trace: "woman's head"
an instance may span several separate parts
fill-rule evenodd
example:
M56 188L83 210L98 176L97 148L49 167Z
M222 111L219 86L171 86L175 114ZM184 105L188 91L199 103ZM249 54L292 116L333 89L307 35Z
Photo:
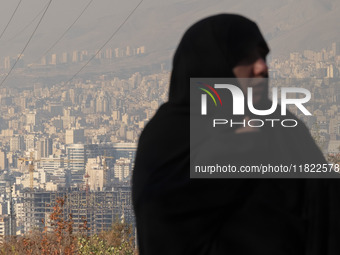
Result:
M239 15L229 14L222 14L209 17L198 22L189 28L184 35L176 51L173 62L173 69L171 77L169 101L173 103L187 105L189 104L189 94L190 90L189 83L189 79L193 77L223 77L234 78L239 77L248 78L254 74L259 75L259 66L263 77L267 77L267 68L264 70L265 57L269 51L268 47L263 37L256 24L248 19ZM257 60L258 55L262 57L262 62Z

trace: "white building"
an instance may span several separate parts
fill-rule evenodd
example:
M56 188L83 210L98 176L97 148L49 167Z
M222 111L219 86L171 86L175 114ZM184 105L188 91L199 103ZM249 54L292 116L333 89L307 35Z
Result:
M89 158L86 165L86 172L88 175L88 184L91 191L102 191L104 186L105 178L105 172L104 168L101 163L100 157L96 157L98 158Z
M10 235L10 221L9 216L5 215L0 215L0 244L2 243L5 237Z
M132 168L131 161L130 159L120 157L122 158L117 159L114 165L114 177L119 179L119 181L128 181L130 178Z

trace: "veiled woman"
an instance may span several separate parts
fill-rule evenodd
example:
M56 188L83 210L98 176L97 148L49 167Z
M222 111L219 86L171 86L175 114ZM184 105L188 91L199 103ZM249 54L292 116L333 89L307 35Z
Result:
M190 179L189 167L190 159L189 105L190 77L208 77L259 78L268 76L268 69L266 59L269 49L256 24L248 19L238 15L222 14L203 19L189 28L184 35L176 51L173 62L168 102L162 105L142 132L139 142L133 175L133 201L136 218L138 244L141 255L240 254L276 255L281 254L337 254L339 245L336 241L339 228L336 216L330 210L338 211L337 195L335 181L325 180L290 179ZM236 162L280 162L296 164L305 163L325 163L324 158L303 123L289 113L290 118L296 119L299 124L295 129L273 128L250 129L246 127L226 129L224 138L220 142L225 143L225 151L220 155ZM268 97L268 87L257 88L253 100L260 106L270 104ZM247 111L245 118L251 118Z

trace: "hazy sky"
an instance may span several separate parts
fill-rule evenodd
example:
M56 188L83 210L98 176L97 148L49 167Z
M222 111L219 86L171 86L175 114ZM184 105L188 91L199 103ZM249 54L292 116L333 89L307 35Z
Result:
M64 42L70 40L70 36L83 33L85 34L89 32L86 28L92 26L96 29L96 24L101 24L100 29L102 33L102 37L97 38L97 45L101 45L104 40L114 29L114 25L118 20L122 21L139 1L114 0L94 0L86 11L70 31L60 43L63 47L67 47ZM90 0L53 0L27 51L28 55L30 51L40 52L39 50L48 49L59 37L76 18ZM14 52L20 52L36 25L39 19L38 17L23 33L18 33L28 24L41 12L48 2L48 0L23 0L7 30L0 41L0 51L1 57ZM4 28L11 16L19 0L1 0L0 15L0 31L2 32ZM101 19L106 19L106 23L104 27L100 22ZM93 45L88 46L93 48ZM110 23L110 16L112 20ZM59 45L57 45L56 51Z
M340 16L338 0L265 0L257 1L251 0L225 1L215 0L145 0L142 4L122 29L108 45L108 47L117 47L145 45L149 53L166 54L171 58L173 51L182 35L189 25L206 16L223 12L231 12L243 14L255 20L260 26L261 30L268 39L273 52L288 52L302 48L327 47L331 41L340 40ZM101 46L134 7L138 4L140 0L94 0L85 13L60 43L50 53L85 49L93 50ZM90 0L53 0L51 5L36 34L25 52L25 58L37 58L51 46L75 19ZM5 56L14 56L21 51L38 21L38 19L27 28L25 32L18 34L46 5L49 0L23 0L11 23L0 42L0 64ZM1 33L19 1L20 0L0 0L0 31Z

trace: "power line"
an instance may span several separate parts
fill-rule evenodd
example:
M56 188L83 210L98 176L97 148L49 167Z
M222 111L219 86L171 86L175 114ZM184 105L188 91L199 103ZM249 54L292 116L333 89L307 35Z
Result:
M46 50L42 57L40 58L38 59L40 59L48 54L53 47L54 49L54 47L66 34L79 19L87 9L89 6L93 1L94 0L90 0L82 11L74 21L66 30L56 41L56 42L52 44L52 46Z
M8 22L5 27L0 36L0 40L7 29L13 18L16 12L22 1L23 0L20 0L15 9Z
M6 80L12 71L19 60L23 54L23 53L27 47L33 37L39 26L47 11L52 1L53 0L49 0L49 2L44 12L35 28L26 44L21 52L13 65L10 70L2 81L0 85L1 86Z
M99 49L78 71L65 83L67 83L74 79L74 77L76 77L97 55L112 39L121 28L133 14L141 4L144 0L141 0L137 5L130 13L125 19L113 33Z
M23 33L31 24L32 26L32 24L43 12L48 4L48 2L39 12L25 27L18 32L11 38L7 41L12 41L14 39L19 35Z

